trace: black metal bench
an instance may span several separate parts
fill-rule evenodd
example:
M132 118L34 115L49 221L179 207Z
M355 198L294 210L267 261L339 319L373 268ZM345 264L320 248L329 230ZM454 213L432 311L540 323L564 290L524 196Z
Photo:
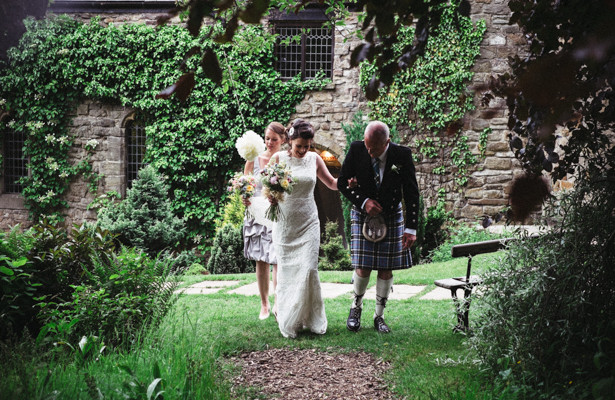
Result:
M468 257L467 271L465 277L460 277L437 280L433 283L437 286L450 290L456 308L457 324L453 329L456 332L467 332L469 328L469 310L471 299L471 294L474 287L483 282L479 276L471 275L471 262L474 255L493 252L505 248L510 241L515 240L514 238L504 238L502 239L492 240L452 246L452 257ZM464 292L463 300L458 298L457 293L458 289L462 289Z

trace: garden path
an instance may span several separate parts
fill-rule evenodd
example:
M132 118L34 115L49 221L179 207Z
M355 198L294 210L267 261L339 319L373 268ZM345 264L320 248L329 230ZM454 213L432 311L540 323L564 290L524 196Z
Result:
M221 292L231 294L237 294L249 296L255 296L259 294L256 282L236 287L241 281L204 281L192 285L188 287L177 290L176 293L181 294L200 294L207 295ZM420 294L428 287L424 285L417 286L400 284L393 286L393 290L388 300L403 300ZM346 284L322 282L321 285L323 298L335 298L352 292L352 284ZM423 300L450 300L450 290L437 287L419 297ZM375 284L365 293L365 298L375 300ZM270 284L270 294L273 294L272 289L274 285Z

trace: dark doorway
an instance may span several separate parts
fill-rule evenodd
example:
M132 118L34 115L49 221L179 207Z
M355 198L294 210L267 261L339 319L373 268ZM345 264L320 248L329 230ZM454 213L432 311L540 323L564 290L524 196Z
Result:
M337 229L338 233L342 238L345 247L348 247L347 241L345 237L344 226L344 222L341 199L339 191L334 191L325 186L319 179L317 182L314 192L315 201L317 206L321 228L321 239L322 241L326 223L329 221L337 222ZM331 174L337 178L341 171L341 166L338 160L332 154L323 152L321 156L325 162Z

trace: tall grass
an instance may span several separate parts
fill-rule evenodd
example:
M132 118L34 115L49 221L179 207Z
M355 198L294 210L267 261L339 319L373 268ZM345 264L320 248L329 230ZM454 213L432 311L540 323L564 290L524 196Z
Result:
M213 295L182 295L164 321L155 331L143 332L132 352L117 352L107 349L87 363L81 364L74 361L79 348L75 343L75 351L65 348L2 347L0 362L4 369L0 383L0 397L10 399L133 399L147 398L147 388L162 378L152 395L163 389L165 399L233 399L228 376L240 372L222 360L239 353L270 348L311 348L331 352L366 351L390 362L393 367L385 378L391 390L408 399L512 399L510 395L482 380L472 353L466 348L465 336L451 332L455 321L452 300L420 300L420 295L407 300L391 301L387 304L386 318L394 332L387 335L378 334L370 325L375 301L366 299L363 321L365 327L358 333L347 332L345 324L351 299L350 295L324 300L330 328L325 335L302 334L295 340L283 339L274 318L259 321L260 301L258 297L229 294L224 291ZM395 283L427 285L423 293L433 289L433 280L463 274L466 260L416 266L409 270L395 273ZM348 283L351 272L321 272L322 281ZM497 258L492 255L474 258L475 272L480 272ZM256 281L253 274L225 276L226 280L240 278L247 283Z

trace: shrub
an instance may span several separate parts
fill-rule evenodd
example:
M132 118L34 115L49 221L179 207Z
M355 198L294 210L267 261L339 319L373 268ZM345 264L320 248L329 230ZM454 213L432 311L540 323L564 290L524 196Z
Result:
M84 270L85 280L80 284L70 286L73 290L71 300L55 305L46 310L43 317L44 325L41 336L50 333L65 335L62 339L71 342L77 342L82 336L97 335L107 343L115 346L130 347L145 328L158 325L173 303L174 299L173 292L178 283L169 280L171 265L168 259L160 258L152 259L137 249L123 247L118 255L112 253L109 257L98 254L93 254L91 266ZM58 327L68 324L73 325L69 332L60 332Z
M343 241L342 237L338 232L338 223L333 221L328 221L325 226L323 242L320 247L323 255L319 260L319 269L324 270L337 270L335 271L351 270L352 268L351 260L349 252L343 245Z
M185 275L201 275L208 274L208 273L207 269L201 264L199 263L195 263L188 267L190 268L185 270Z
M0 254L0 340L4 340L15 334L19 334L28 324L33 318L32 311L36 302L35 295L37 288L41 284L32 281L32 274L28 273L29 266L27 258L12 259L4 255Z
M243 203L241 195L237 192L233 192L227 199L222 212L221 219L216 221L216 231L220 230L224 225L229 224L233 225L234 227L238 227L243 226L244 220L245 211L245 207Z
M481 361L494 376L522 392L525 398L584 398L611 399L615 388L615 301L615 249L613 228L615 224L615 178L611 170L603 169L601 174L580 174L575 189L570 195L561 199L562 220L552 230L536 238L526 238L510 246L507 255L495 269L484 276L483 294L475 301L480 315L471 344L477 351ZM610 170L608 177L600 176Z
M111 204L99 211L97 226L118 235L119 241L125 245L137 247L145 251L152 257L167 248L173 248L180 242L186 231L182 220L175 216L171 209L171 205L168 199L168 187L152 166L147 166L139 171L138 179L133 182L133 187L129 189L125 200Z
M237 227L229 223L227 223L216 233L209 260L206 268L213 274L244 273L255 271L254 263L244 257L243 250L244 246L242 234L242 226Z
M451 221L451 213L446 211L444 199L444 191L440 190L438 200L436 204L428 208L426 216L424 212L424 198L420 195L419 202L419 221L417 231L417 240L415 245L412 249L413 264L418 264L422 259L427 259L432 251L443 243L449 235L444 228L446 222Z

